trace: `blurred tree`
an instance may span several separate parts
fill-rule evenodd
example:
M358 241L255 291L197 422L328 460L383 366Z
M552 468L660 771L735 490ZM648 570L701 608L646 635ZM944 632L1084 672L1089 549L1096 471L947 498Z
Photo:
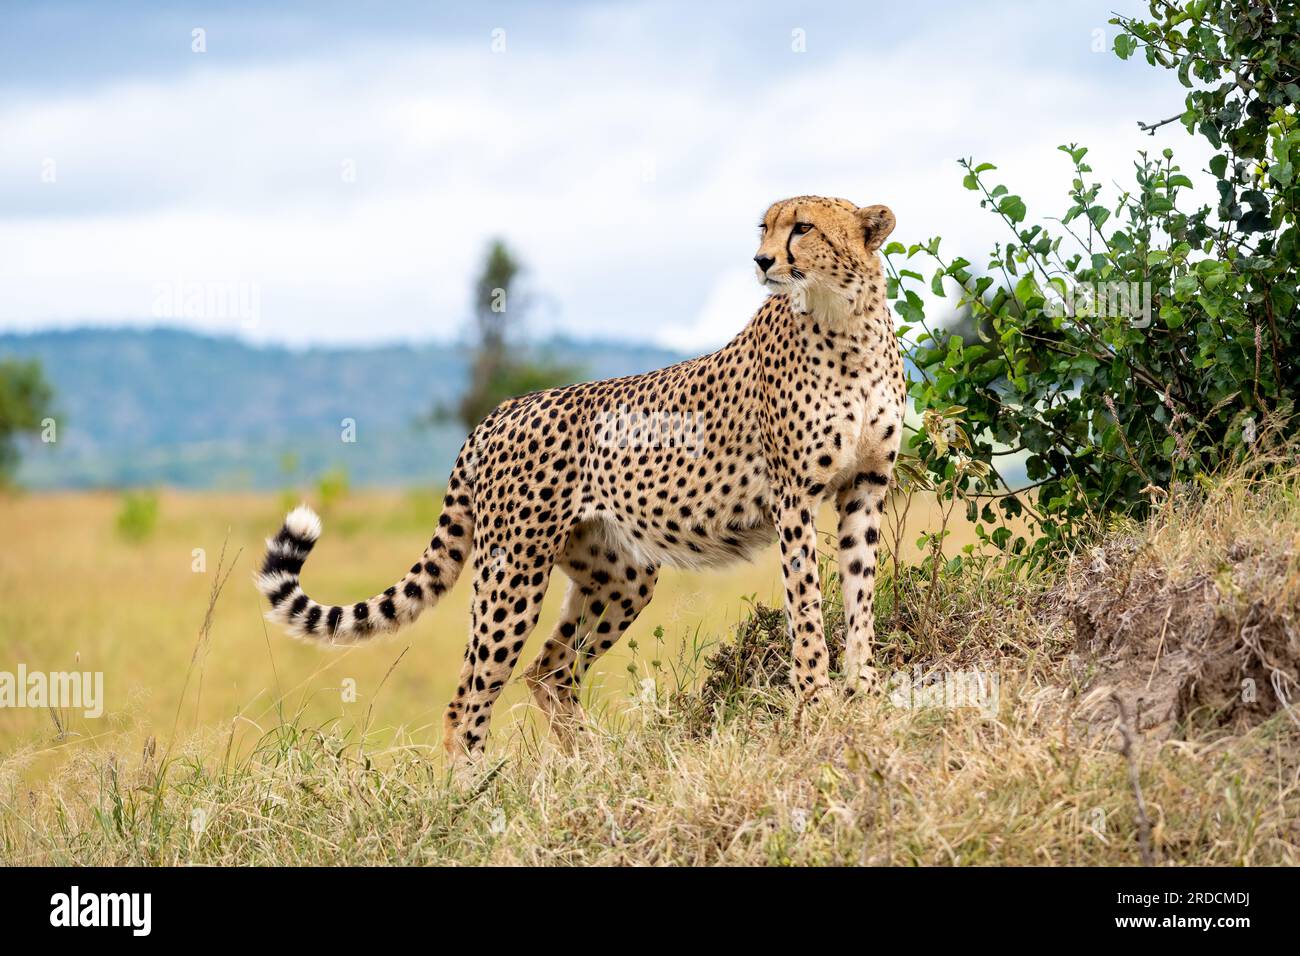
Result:
M519 278L525 269L501 239L495 239L489 246L482 270L475 284L474 298L475 338L469 385L456 410L455 416L468 430L473 428L505 399L577 380L580 369L520 353L517 338L532 300L520 288ZM434 419L450 418L443 410L435 410Z
M45 379L39 362L35 360L2 359L0 363L0 485L7 483L17 467L19 456L16 440L19 435L26 433L34 434L42 430L45 420L52 416L53 390Z

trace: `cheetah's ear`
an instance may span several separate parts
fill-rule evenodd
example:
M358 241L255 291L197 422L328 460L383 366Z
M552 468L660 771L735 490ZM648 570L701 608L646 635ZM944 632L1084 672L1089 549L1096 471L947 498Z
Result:
M862 227L866 246L868 252L873 252L880 247L893 230L896 224L896 219L892 211L886 205L873 205L859 208L856 213L859 222Z

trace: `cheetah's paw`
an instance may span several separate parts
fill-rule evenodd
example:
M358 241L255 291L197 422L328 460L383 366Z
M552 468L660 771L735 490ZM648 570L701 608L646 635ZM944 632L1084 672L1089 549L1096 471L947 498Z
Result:
M875 668L869 665L856 665L846 673L844 687L845 695L850 698L855 696L872 694L880 688L880 678Z

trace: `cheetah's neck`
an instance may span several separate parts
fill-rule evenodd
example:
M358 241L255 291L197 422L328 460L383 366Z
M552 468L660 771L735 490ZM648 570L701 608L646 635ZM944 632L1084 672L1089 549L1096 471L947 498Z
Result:
M881 291L883 285L862 279L859 285L849 290L831 289L821 286L810 287L791 300L795 314L836 335L842 335L866 345L893 340L894 333L892 317Z

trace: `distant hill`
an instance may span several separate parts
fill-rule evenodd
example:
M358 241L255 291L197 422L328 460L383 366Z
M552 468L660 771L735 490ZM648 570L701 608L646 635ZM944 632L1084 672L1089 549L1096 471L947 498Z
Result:
M166 484L194 488L274 488L308 480L331 468L343 468L357 485L442 482L465 435L459 426L419 424L437 402L451 407L466 383L468 354L463 347L446 345L295 349L251 345L235 338L210 337L170 328L149 329L84 329L26 334L0 334L0 356L38 357L56 392L58 439L55 444L25 443L18 481L27 487L56 488ZM631 374L679 361L682 356L660 348L559 338L530 347L597 378ZM343 419L355 420L355 443L342 441Z

